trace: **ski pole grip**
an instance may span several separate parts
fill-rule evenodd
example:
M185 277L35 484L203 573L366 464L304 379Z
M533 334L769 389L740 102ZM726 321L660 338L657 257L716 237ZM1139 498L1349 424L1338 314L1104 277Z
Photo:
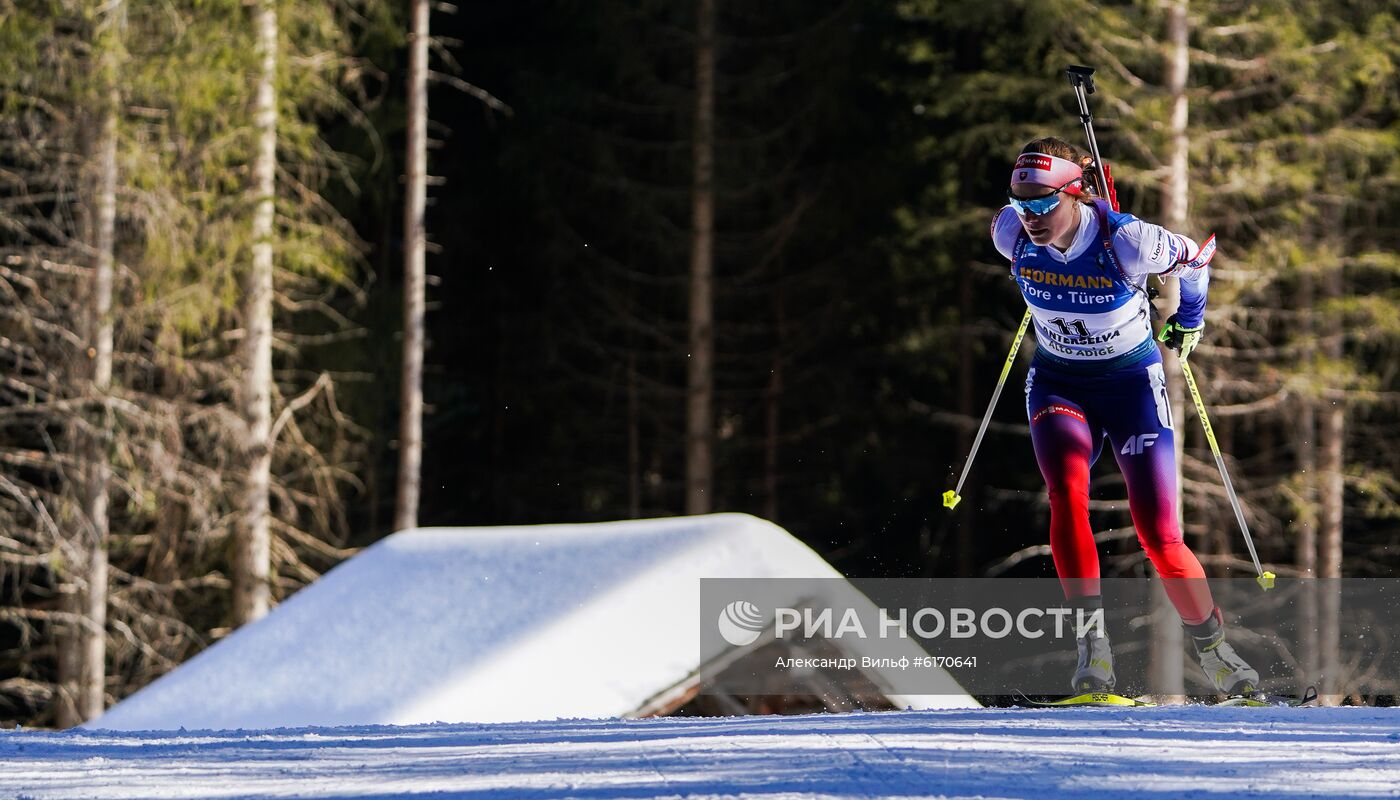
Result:
M1096 69L1091 67L1080 65L1072 65L1066 69L1067 76L1072 86L1083 86L1086 93L1092 95L1095 91L1095 86L1093 78Z

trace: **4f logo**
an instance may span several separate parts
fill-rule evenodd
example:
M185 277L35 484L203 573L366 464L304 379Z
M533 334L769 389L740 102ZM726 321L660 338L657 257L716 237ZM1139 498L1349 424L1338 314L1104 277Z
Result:
M1149 433L1138 435L1130 436L1122 448L1120 453L1124 455L1140 455L1148 448L1154 445L1159 434Z

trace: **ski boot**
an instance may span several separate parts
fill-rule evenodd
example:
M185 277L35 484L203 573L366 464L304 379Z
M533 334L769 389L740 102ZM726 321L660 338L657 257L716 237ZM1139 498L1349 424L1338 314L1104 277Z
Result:
M1096 630L1090 630L1077 640L1078 650L1078 663L1071 682L1072 690L1076 693L1111 692L1116 683L1110 642L1106 635L1102 635Z
M1204 672L1219 693L1229 696L1249 696L1258 693L1259 675L1234 650L1224 637L1223 617L1219 607L1214 607L1210 617L1198 625L1185 625L1192 639L1198 659Z

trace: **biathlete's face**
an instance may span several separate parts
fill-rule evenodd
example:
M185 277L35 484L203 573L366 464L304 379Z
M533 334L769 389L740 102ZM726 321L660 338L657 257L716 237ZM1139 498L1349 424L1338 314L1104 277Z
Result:
M1017 183L1010 186L1009 199L1031 241L1038 246L1045 246L1062 238L1077 224L1079 212L1072 197L1062 190L1034 183Z

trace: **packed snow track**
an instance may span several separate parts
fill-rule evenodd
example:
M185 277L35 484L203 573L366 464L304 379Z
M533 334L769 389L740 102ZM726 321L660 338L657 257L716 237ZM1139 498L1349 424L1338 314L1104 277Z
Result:
M979 709L773 717L568 720L518 723L130 733L89 730L62 732L0 731L0 797L197 798L271 797L342 798L435 796L520 798L761 796L765 798L912 797L1268 796L1274 798L1400 795L1400 709L1333 708L1279 709L1181 707L1133 709Z

